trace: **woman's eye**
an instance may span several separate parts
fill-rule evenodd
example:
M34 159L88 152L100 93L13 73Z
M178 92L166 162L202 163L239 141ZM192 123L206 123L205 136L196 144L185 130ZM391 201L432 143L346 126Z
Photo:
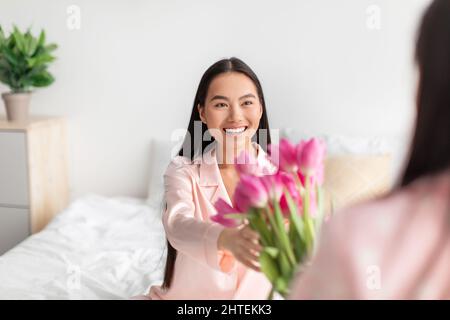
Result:
M249 106L247 105L251 105L254 103L251 101L246 101L245 100L244 105Z
M222 108L222 107L226 107L226 104L224 103L219 103L215 105L215 107Z

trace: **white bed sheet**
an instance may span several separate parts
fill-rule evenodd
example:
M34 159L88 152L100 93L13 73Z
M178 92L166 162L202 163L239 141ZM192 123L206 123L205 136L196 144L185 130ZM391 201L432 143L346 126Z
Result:
M161 221L160 203L131 198L108 198L96 195L89 195L75 201L65 210L56 216L44 230L30 237L0 257L0 299L127 299L132 296L145 293L150 285L161 283L166 252L164 232Z

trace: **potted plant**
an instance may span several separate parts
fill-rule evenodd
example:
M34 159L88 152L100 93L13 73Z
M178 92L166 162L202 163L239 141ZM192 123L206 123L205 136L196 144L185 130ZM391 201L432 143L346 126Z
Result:
M44 87L48 86L54 82L54 78L47 70L49 65L55 58L51 53L57 48L57 44L46 44L45 33L43 29L37 39L31 33L29 29L23 34L15 25L9 36L6 37L0 25L0 81L8 86L12 92L3 93L2 97L5 103L7 116L8 121L26 121L28 118L29 103L31 96L31 89L35 87Z

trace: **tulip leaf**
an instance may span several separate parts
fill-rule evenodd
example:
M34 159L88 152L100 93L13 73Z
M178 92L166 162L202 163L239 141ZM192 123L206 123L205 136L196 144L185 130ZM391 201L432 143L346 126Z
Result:
M315 221L316 232L318 233L322 224L324 219L323 200L323 194L322 189L318 184L316 187L317 198L318 204L317 208L318 207L317 219Z
M273 231L274 237L274 241L275 243L279 243L280 239L279 231L276 225L276 223L272 214L269 208L266 208L265 212L267 217L272 231Z
M260 255L259 259L261 268L261 271L264 273L271 283L275 283L275 281L279 278L280 274L277 264L275 261L268 252L263 250Z
M314 228L314 224L312 218L308 217L306 217L304 218L305 228L305 239L306 249L309 255L311 253L313 248L315 236Z
M298 212L292 198L288 192L285 192L285 196L287 200L288 205L290 212L291 223L292 223L294 227L300 238L301 238L303 233L304 227L303 223L298 214Z
M302 263L304 259L306 251L306 247L304 238L299 234L297 232L293 232L293 238L292 242L294 245L293 247L295 256L298 263Z
M276 280L275 285L275 287L276 291L280 293L281 295L286 296L288 292L288 281L282 277L280 277Z
M303 201L303 215L304 217L309 216L310 210L310 179L309 175L306 175L305 180L305 189Z
M250 215L249 220L252 228L258 232L261 238L261 243L262 241L263 246L269 246L273 245L273 241L272 236L265 221L264 222L263 216L260 211L261 210L256 210L256 212L252 212Z
M264 247L263 250L265 252L271 257L273 258L277 258L277 257L279 253L279 249L275 247L271 247L267 246L268 247Z
M244 220L246 219L246 215L241 213L226 213L228 214L224 214L223 217L229 219L237 219Z
M305 181L305 191L304 198L303 202L304 206L303 220L305 227L304 229L306 249L309 255L311 254L313 248L315 236L315 231L313 219L310 214L310 198L311 194L310 189L310 176L306 174Z
M285 252L283 251L281 251L279 257L279 262L281 273L283 276L284 277L289 277L293 268L295 268L295 264L293 267L290 263Z
M275 290L274 286L272 284L272 287L268 296L266 300L273 300L273 298Z
M274 210L274 214L276 222L280 240L285 250L290 263L294 266L296 265L295 257L292 248L285 226L284 221L279 203L277 201L273 201Z

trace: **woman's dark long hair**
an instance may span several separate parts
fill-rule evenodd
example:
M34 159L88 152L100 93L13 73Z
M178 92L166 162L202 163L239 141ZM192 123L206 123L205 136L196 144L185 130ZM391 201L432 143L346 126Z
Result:
M237 72L245 75L252 80L257 90L259 100L262 106L262 115L257 132L254 137L258 143L261 136L266 140L261 146L264 150L271 142L270 133L268 120L263 92L260 82L255 74L250 67L238 58L232 57L233 58L220 60L208 68L202 77L197 90L187 131L181 150L179 152L179 156L184 156L192 160L198 155L201 155L208 145L214 141L213 137L210 141L204 141L203 138L207 130L207 126L201 122L198 106L204 106L210 84L215 77L221 74L229 72ZM176 249L167 241L167 255L164 278L162 287L166 289L170 287L172 281L177 253ZM196 123L201 125L201 134L194 132ZM193 140L198 137L202 140L201 143ZM265 129L264 133L260 135L261 129ZM183 154L183 150L188 152L188 154Z
M424 15L419 31L416 47L416 60L419 71L419 80L417 96L417 116L415 132L410 150L410 156L399 186L406 186L421 176L436 174L450 167L450 0L435 0L429 7Z

